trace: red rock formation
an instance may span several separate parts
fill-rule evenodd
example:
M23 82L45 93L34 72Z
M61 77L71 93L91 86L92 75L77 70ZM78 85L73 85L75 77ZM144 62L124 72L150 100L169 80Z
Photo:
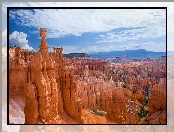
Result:
M28 84L28 85L26 93L25 104L24 110L25 116L25 124L37 124L38 116L39 115L38 111L38 107L37 94L36 87L33 83L32 85L30 81Z
M77 88L76 84L74 80L74 71L71 69L63 69L62 72L60 79L61 77L61 79L63 100L63 107L65 111L66 111L68 115L77 121L77 122L82 123L83 120L81 119L82 111L81 99L78 97Z
M160 111L158 111L154 113L149 116L147 116L141 119L141 121L137 124L166 124L166 111L164 110Z
M158 111L165 110L166 110L166 89L165 84L166 86L165 82L165 78L161 78L160 81L159 85L154 85L152 89L152 96L151 94L149 102L148 104L149 108L149 112L148 114L150 115Z
M42 121L44 123L48 123L53 124L57 122L58 110L58 85L56 81L54 67L53 61L50 57L48 53L48 46L45 39L46 35L46 30L44 29L40 29L42 40L40 47L40 52L35 52L32 59L29 64L28 69L28 93L30 92L34 94L35 93L35 97L32 96L32 98L26 95L25 106L25 118L26 124L35 124L38 119ZM36 113L33 119L32 117L29 113ZM35 90L35 92L34 92L33 92L33 86Z
M163 98L166 97L166 85L165 78L161 79L159 78L165 75L165 66L161 65L157 67L153 66L150 61L146 62L138 61L134 64L108 64L104 61L97 59L67 59L63 57L63 48L53 48L54 52L48 52L48 45L46 41L47 31L45 28L40 28L40 35L42 39L39 52L33 52L19 48L20 47L11 48L9 57L10 63L9 71L10 75L9 84L10 82L10 99L14 100L16 99L21 99L25 104L24 112L25 114L25 124L40 124L76 123L87 123L83 111L89 111L85 113L90 115L88 112L96 114L102 112L104 117L107 117L108 122L119 124L134 124L138 123L137 109L143 105L146 94L146 89L152 89L152 94L148 103L149 109L149 115L150 115L160 110L166 110L166 100ZM154 61L155 65L160 63Z
M9 95L11 99L14 98L21 98L22 101L24 101L25 96L24 96L26 84L27 78L26 79L27 75L27 71L26 73L27 68L26 67L26 63L21 58L21 54L19 53L23 50L21 48L17 47L15 49L14 47L15 55L13 60L10 60L9 69L9 75L10 73L9 80L10 87L9 88L10 90Z

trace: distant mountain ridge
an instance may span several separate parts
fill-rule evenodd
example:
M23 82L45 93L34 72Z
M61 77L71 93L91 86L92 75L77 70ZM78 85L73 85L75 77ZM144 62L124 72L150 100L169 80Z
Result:
M85 57L83 58L88 57L89 57L88 54L84 53L71 53L67 54L63 54L64 57L72 59L72 58L79 57Z
M121 57L125 57L127 56L131 58L132 59L138 59L153 58L151 59L157 58L162 56L166 56L166 52L158 52L148 51L144 49L139 49L137 50L132 50L118 51L104 52L90 53L89 56L95 58L110 58Z

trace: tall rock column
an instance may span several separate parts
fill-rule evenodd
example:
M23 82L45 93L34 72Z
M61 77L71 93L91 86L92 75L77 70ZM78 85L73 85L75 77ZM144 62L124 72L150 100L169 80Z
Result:
M38 114L38 108L37 93L36 86L30 82L29 82L27 87L25 101L24 114L25 112L25 124L37 124L39 112Z
M45 124L49 123L50 124L57 124L59 119L58 114L58 88L55 75L54 66L54 62L51 57L52 55L48 53L48 46L46 42L46 31L45 27L40 29L40 34L42 38L42 42L41 43L39 52L35 52L31 61L29 65L31 65L30 68L28 77L29 83L28 82L30 88L29 89L30 92L33 93L32 87L36 88L35 93L35 99L34 97L30 95L26 95L26 99L25 104L26 102L25 114L26 120L25 118L26 123L30 121L30 124L35 124L37 118L39 122L41 122ZM35 116L34 120L30 120L30 115L32 114L36 115ZM33 111L38 111L38 116L37 116L36 112ZM30 110L31 114L28 112Z
M62 83L60 84L62 84L61 88L62 86L63 98L63 105L64 109L70 117L71 117L77 121L77 122L82 123L83 120L81 118L82 112L82 108L81 101L76 92L76 88L77 88L76 84L74 80L74 71L71 69L64 69L62 72Z
M62 84L61 71L62 71L65 64L64 59L63 61L63 57L62 53L63 54L62 52L63 48L55 48L54 46L53 51L54 49L54 55L53 59L54 57L54 63L55 61L54 65L55 77L57 83L58 95L58 110L60 114L63 113L63 108L62 95L63 97L62 92L61 86Z
M150 97L148 104L149 108L149 112L148 114L150 115L158 111L165 110L166 110L166 88L164 87L159 86L161 85L154 85L152 89L152 95Z

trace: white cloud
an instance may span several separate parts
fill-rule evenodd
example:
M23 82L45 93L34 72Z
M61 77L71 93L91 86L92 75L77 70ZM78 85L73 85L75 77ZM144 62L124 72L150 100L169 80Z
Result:
M78 51L81 52L86 53L90 54L88 53L102 52L116 51L118 51L119 47L118 49L118 46L102 46L104 47L100 46L86 46L86 47L81 49L81 50Z
M87 46L77 51L80 53L81 52L87 53L90 54L88 53L103 52L118 51L132 50L143 49L149 50L147 51L152 51L152 48L154 52L164 52L167 50L163 47L165 47L165 44L161 43L148 42L146 43L133 43L131 42L123 45L111 46Z
M134 50L141 49L145 49L149 51L160 52L166 52L166 44L165 43L161 43L149 42L144 43L140 42L141 43L128 43L125 45L123 46L127 46L127 49Z
M112 32L107 33L104 35L99 35L99 38L97 42L96 40L96 43L107 42L119 42L131 40L137 40L144 39L155 38L159 37L164 36L166 35L165 16L162 17L164 17L163 20L159 20L159 23L157 20L157 23L153 22L147 22L147 24L149 25L144 24L144 26L146 25L146 27L140 27L138 28L127 30L116 32L118 33Z
M28 31L32 34L37 34L41 33L37 30L38 31Z
M2 13L6 15L7 13L7 7L158 7L167 7L168 18L168 32L174 31L174 28L169 28L170 26L174 27L174 11L173 13L174 7L174 2L3 2L2 5Z
M7 27L2 33L2 45L7 44Z
M63 49L63 54L76 53L82 53L81 48L77 46L61 46L58 48L62 47ZM48 49L49 52L53 52L53 47L58 47L54 45L50 45L50 43Z
M168 39L172 40L171 42L168 42L168 49L171 50L173 49L173 41L172 36L174 36L174 2L23 2L25 3L19 2L3 2L2 5L2 15L5 16L6 16L7 12L7 7L49 7L47 6L52 7L158 7L167 7L167 32L171 34L172 35L168 36ZM60 30L60 31L62 32L59 32L53 29L54 30L49 30L50 34L49 33L50 37L59 37L66 34L65 31L67 31L65 27L65 29L64 34L61 27ZM94 25L93 23L94 28L95 27L101 27L101 24L102 23L108 23L106 22L108 21L103 21L103 19L99 19L100 17L101 16L97 16L95 17L90 17L92 18L98 19L99 22L101 22L100 24L98 23ZM142 26L143 24L147 24L145 20L147 19L139 19L135 22L134 26L135 25L141 21ZM54 21L59 27L65 25L61 23L63 20L59 21ZM129 24L128 25L132 23L132 19L135 17L129 16L133 18L128 21L125 21ZM155 12L151 14L148 14L152 16L154 15L158 15L160 14L156 12L155 14ZM82 18L80 19L85 20L85 15L84 17L81 13ZM73 16L65 20L69 20L73 17L74 18L76 18L76 14L75 17ZM73 34L79 35L78 30ZM117 20L118 22L122 15L122 14L120 14L118 20ZM146 18L143 13L138 13L140 14L144 17ZM157 28L152 31L159 30L159 28ZM37 16L31 16L34 18ZM7 19L3 19L4 22ZM71 21L69 21L68 24L71 23ZM120 21L120 23L121 25L122 21ZM72 28L74 27L70 28L68 29L74 29ZM157 16L155 17L159 17L161 16ZM44 16L43 18L40 20L43 20ZM34 22L38 23L37 21ZM6 24L5 26L2 27L6 27ZM39 17L38 21L40 19ZM87 23L88 22L84 23L87 24ZM117 27L119 25L118 23ZM108 28L107 25L106 28ZM73 31L68 31L71 32ZM160 32L155 32L158 33Z
M12 46L16 46L14 45L21 47L21 48L31 50L35 50L33 48L29 46L28 41L26 38L27 36L28 35L22 32L14 31L13 33L9 35L9 45Z
M65 54L74 53L82 53L81 50L81 48L77 46L62 46L63 50L64 55Z
M152 29L158 29L159 35L164 34L165 34L164 30L165 26L165 10L161 10L161 12L158 11L160 10L149 10L143 9L145 10L139 9L141 10L135 9L137 10L123 9L124 10L118 9L87 9L89 10L81 9L58 9L60 10L54 9L44 9L46 10L35 9L34 12L30 10L19 10L10 12L10 16L13 16L10 18L15 18L16 23L25 26L33 27L38 29L42 27L43 27L47 28L48 32L48 38L58 38L67 35L71 35L80 36L82 33L87 32L106 32L113 29L123 27L147 27L146 32L147 30L151 37L152 35L154 30ZM155 13L159 13L158 14L157 18L153 16L157 14ZM160 27L162 26L163 28ZM113 35L112 38L114 37Z

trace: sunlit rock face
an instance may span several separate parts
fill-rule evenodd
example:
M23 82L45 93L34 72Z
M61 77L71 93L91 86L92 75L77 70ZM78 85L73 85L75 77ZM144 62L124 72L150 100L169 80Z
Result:
M165 78L160 78L160 83L158 85L154 85L153 89L152 90L152 94L150 98L149 102L148 106L149 104L149 115L153 114L154 113L159 111L166 110L166 82Z

